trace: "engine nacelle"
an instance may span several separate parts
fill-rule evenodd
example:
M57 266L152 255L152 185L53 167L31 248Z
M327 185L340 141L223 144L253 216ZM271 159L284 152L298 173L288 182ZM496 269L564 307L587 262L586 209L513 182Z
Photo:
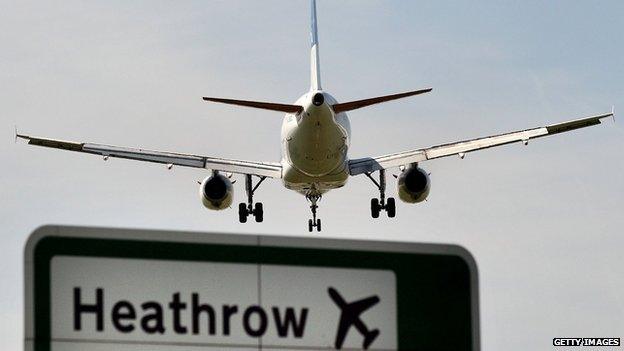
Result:
M403 202L412 203L418 203L424 201L428 196L430 189L430 179L427 172L420 168L415 163L404 170L400 175L397 182L397 185L399 197Z
M233 190L232 181L223 175L215 172L212 176L205 178L202 182L199 190L199 194L203 204L207 208L213 210L222 210L228 208L232 204L233 198Z

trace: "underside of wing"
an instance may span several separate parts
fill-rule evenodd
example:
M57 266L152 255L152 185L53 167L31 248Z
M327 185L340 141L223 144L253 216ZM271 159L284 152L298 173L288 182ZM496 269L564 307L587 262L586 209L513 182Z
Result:
M137 148L123 147L92 143L84 143L28 136L28 135L17 134L16 137L27 140L29 145L33 145L86 153L99 155L105 158L112 157L187 167L202 168L219 171L243 174L248 174L272 178L281 178L281 165L277 163L268 163L237 160L171 152L148 150Z
M466 153L487 148L518 142L528 143L530 139L551 135L600 124L602 119L613 116L613 112L609 113L577 119L566 122L535 128L494 135L490 136L433 146L428 148L418 149L375 157L355 159L349 162L350 174L354 175L373 172L378 170L401 166L447 156L457 155L463 158Z

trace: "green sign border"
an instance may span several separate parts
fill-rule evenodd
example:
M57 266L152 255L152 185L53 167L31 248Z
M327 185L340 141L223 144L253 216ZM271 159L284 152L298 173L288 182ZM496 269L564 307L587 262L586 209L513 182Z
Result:
M264 264L392 270L396 276L399 350L446 350L452 351L475 350L473 346L479 344L472 338L475 327L472 317L479 312L472 310L473 292L471 274L470 263L458 254L383 252L352 250L239 245L204 243L90 238L55 236L46 236L37 241L34 248L34 292L33 301L34 351L49 351L51 340L51 304L50 267L52 258L59 255L68 256L148 259L186 261Z

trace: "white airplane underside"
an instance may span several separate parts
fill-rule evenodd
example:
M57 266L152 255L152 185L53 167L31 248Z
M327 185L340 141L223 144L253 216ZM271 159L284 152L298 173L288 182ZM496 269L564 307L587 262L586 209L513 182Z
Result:
M349 176L347 153L350 139L350 128L349 121L345 113L335 114L331 107L336 101L329 94L319 91L315 91L304 95L295 104L304 105L304 110L298 114L288 114L284 119L282 127L282 163L283 168L282 179L286 188L297 191L307 196L319 196L326 191L344 186Z
M400 199L407 203L423 202L428 196L431 184L428 173L419 167L419 163L447 156L458 156L463 159L467 153L501 145L518 142L526 144L532 139L600 124L602 119L613 116L613 112L581 118L561 123L456 142L379 156L349 159L348 152L351 140L350 122L345 112L376 104L430 92L430 88L354 101L340 103L321 88L321 83L315 0L311 0L311 86L309 91L292 104L204 97L206 101L270 110L285 113L281 133L282 158L280 163L236 160L189 154L158 151L91 143L67 141L36 137L16 133L16 137L26 139L28 144L99 155L105 159L113 157L166 164L169 169L174 166L181 166L207 169L212 172L200 185L200 197L205 207L214 210L228 209L233 201L233 189L232 174L244 175L247 201L239 204L239 222L246 222L249 215L253 215L257 222L263 222L264 211L262 203L253 201L255 191L266 178L281 179L286 188L301 193L311 202L312 217L308 222L308 231L321 230L321 221L317 217L317 202L325 192L344 186L350 176L365 174L379 190L379 198L371 199L371 216L377 218L381 211L386 211L389 217L395 217L396 207L394 198L386 198L386 169L397 168L401 171L397 179L397 191ZM380 173L378 178L373 177L374 172Z

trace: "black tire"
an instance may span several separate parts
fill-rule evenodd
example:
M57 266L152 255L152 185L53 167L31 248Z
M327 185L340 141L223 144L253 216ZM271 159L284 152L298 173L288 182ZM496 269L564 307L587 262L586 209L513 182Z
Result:
M379 200L380 199L374 198L372 199L371 200L371 214L372 218L378 218L380 213L380 209Z
M394 218L396 214L396 204L395 199L391 197L387 199L386 209L388 217L390 218Z
M319 233L321 230L321 219L317 219L316 224L316 228Z
M239 219L240 223L246 223L247 221L248 212L247 207L245 203L240 203L239 206Z
M308 224L309 232L312 232L313 230L313 220L311 219L309 219Z
M257 223L263 222L263 204L259 202L255 204L254 214L255 220Z

